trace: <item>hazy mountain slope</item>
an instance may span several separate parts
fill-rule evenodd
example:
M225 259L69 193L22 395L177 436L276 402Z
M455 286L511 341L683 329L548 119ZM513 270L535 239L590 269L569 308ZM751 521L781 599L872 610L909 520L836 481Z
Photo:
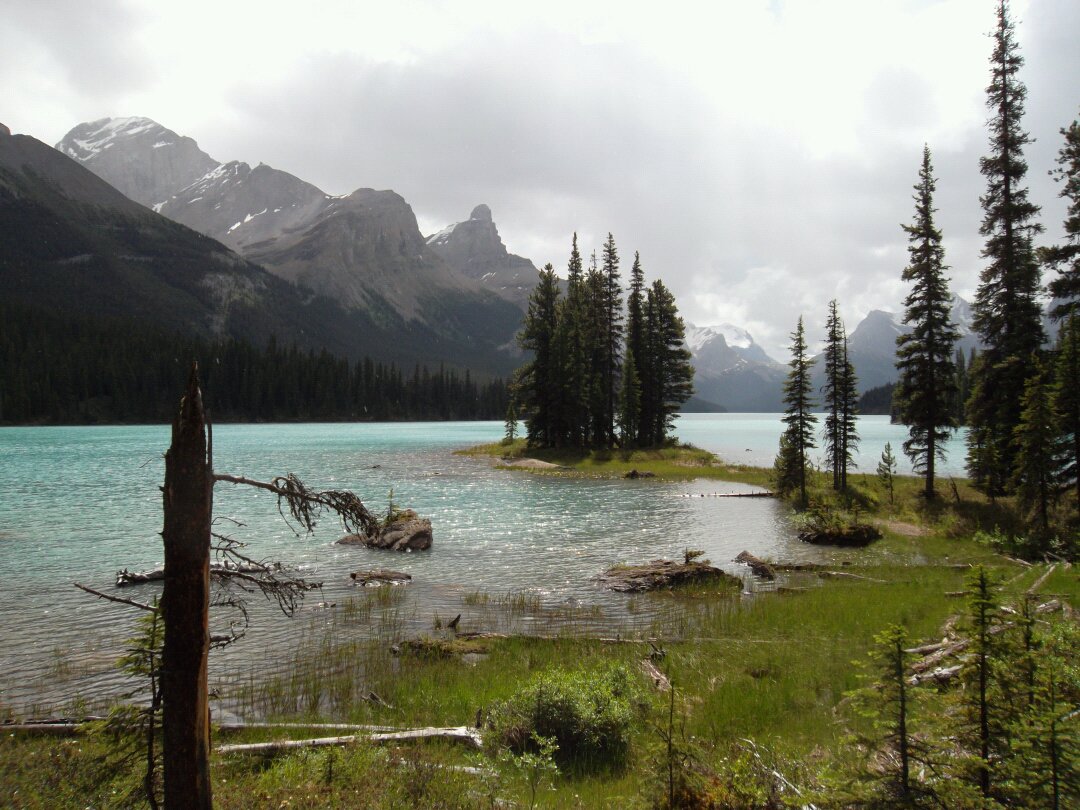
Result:
M782 386L786 373L786 367L769 357L746 330L729 324L705 327L686 324L686 343L691 352L695 371L694 386L695 396L718 405L731 412L772 412L781 410Z
M77 125L55 146L58 150L84 165L128 197L148 207L167 199L177 190L186 186L216 167L219 163L201 150L193 139L181 136L148 118L132 117L128 118L105 118Z
M530 260L510 253L504 245L493 220L490 208L484 204L474 207L468 220L451 225L426 238L427 245L453 269L465 277L476 279L486 287L526 310L529 296L537 281L537 268Z
M506 373L513 364L478 348L479 340L453 340L420 324L407 324L394 310L385 307L378 320L361 311L347 311L330 299L299 288L248 262L217 242L138 205L69 158L37 140L0 129L0 231L6 235L0 246L0 282L9 301L101 316L121 316L141 319L149 329L213 336L234 335L261 344L270 338L354 358L366 355L408 364L420 359Z
M396 192L361 189L342 197L331 197L307 182L263 164L253 169L243 162L219 163L204 155L211 167L193 179L186 173L166 173L176 184L171 188L155 187L154 210L225 243L282 278L303 285L374 322L399 331L399 341L424 343L433 339L460 344L465 354L489 368L510 364L510 355L500 348L511 342L521 320L521 310L482 287L479 281L458 274L425 243L410 207ZM145 119L125 119L128 123L106 120L74 128L58 145L108 181L128 182L131 175L152 174L174 152L173 164L189 167L189 142ZM159 140L147 144L151 130Z

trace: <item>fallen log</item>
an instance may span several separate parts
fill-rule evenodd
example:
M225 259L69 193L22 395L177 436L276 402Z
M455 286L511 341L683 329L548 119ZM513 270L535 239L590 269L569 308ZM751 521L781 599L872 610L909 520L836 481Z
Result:
M767 580L775 580L775 573L773 567L768 563L752 554L748 551L744 550L737 555L734 561L745 564L750 568L753 574Z
M215 726L219 733L235 733L250 730L281 730L306 729L330 731L384 732L401 731L400 727L394 726L363 724L322 723L298 723L288 722L278 723L256 722L235 722L233 723L222 723Z
M234 573L245 574L251 574L266 573L280 569L280 564L267 565L252 563L246 563L240 564L228 561L211 561L210 566L210 576L227 576ZM164 566L146 571L130 571L126 568L116 573L116 587L122 587L149 582L165 580Z
M1048 568L1026 591L1027 594L1032 594L1036 592L1054 572L1058 565L1055 563Z
M385 732L379 732L299 740L285 740L261 743L219 745L215 750L220 754L269 754L305 748L349 745L361 741L377 744L437 739L460 743L476 750L482 749L482 735L475 729L468 727L456 727L438 728L432 727Z
M658 668L652 660L645 658L640 661L640 668L647 677L651 679L654 687L658 690L664 692L669 691L671 687L670 681L666 675Z
M939 667L929 672L915 674L907 679L907 683L912 686L918 686L929 682L933 682L937 684L943 684L947 683L958 675L962 669L961 665L956 665L951 667L943 668Z
M827 570L817 572L820 578L840 578L879 583L887 582L884 580L857 574Z
M723 586L741 589L743 584L741 580L707 563L694 561L680 563L669 560L655 560L647 564L614 566L595 578L610 589L619 592L644 592L667 589L677 586L691 584L703 584L715 582Z
M917 674L922 673L934 667L947 658L965 650L969 646L970 642L967 638L950 643L940 648L934 652L917 661L913 662L910 666L911 671Z
M881 531L871 524L854 524L838 529L830 529L824 530L810 529L799 532L798 536L801 541L815 545L826 545L842 547L864 547L881 538Z
M43 722L41 723L17 723L0 725L0 734L16 733L39 736L71 736L81 733L85 730L85 724L74 722Z
M350 576L358 586L377 587L384 584L395 585L408 584L412 578L411 574L387 569L370 569L372 570L351 572Z

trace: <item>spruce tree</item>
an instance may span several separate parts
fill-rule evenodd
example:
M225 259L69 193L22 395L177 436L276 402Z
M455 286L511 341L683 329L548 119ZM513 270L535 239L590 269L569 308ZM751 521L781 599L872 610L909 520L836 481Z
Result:
M558 368L553 348L557 324L559 289L553 267L549 264L539 272L538 283L530 296L528 311L518 338L519 346L533 354L532 359L519 370L515 386L526 414L528 442L530 446L548 447L555 445L557 432L557 406L552 393L558 390Z
M602 272L603 282L602 288L603 346L602 384L604 395L604 409L603 418L606 435L601 438L601 445L611 448L615 445L615 428L616 406L618 399L619 367L623 333L622 294L619 271L619 258L613 236L610 232L603 248Z
M1044 541L1048 539L1050 532L1050 510L1060 482L1063 455L1050 395L1050 382L1048 373L1038 358L1033 358L1033 371L1026 382L1021 402L1021 420L1014 430L1015 462L1011 483L1016 493L1018 504L1023 512L1033 516L1033 528L1037 536Z
M625 448L631 448L638 444L641 410L641 386L633 351L627 348L623 362L622 373L622 384L620 390L618 418L619 435L621 446Z
M651 385L648 375L650 367L646 345L645 322L645 283L639 255L636 251L631 271L629 294L627 298L626 353L634 357L642 399L647 398ZM640 444L648 443L644 434L645 422L639 418L638 425L638 433L635 437L635 443ZM624 375L626 362L624 359Z
M1080 310L1080 120L1074 120L1068 128L1060 131L1065 140L1057 160L1059 167L1052 172L1056 181L1063 184L1060 196L1068 201L1066 216L1064 223L1065 237L1064 244L1044 249L1040 257L1051 267L1056 269L1062 274L1049 284L1053 296L1062 300L1054 309L1052 316L1056 319L1063 319Z
M1076 509L1080 515L1080 383L1080 313L1074 311L1063 326L1059 336L1058 351L1052 395L1062 449L1063 462L1060 473L1063 487L1072 487L1075 493Z
M1035 221L1040 208L1029 200L1023 181L1027 171L1022 148L1032 140L1021 126L1027 89L1017 76L1022 63L1005 0L999 1L992 59L992 80L987 89L991 153L980 160L980 168L987 181L987 193L980 199L985 215L979 231L986 239L982 256L989 262L982 272L974 306L974 325L986 347L969 404L969 474L985 487L1001 487L1013 465L1012 431L1020 421L1019 392L1023 390L1031 356L1039 351L1044 339L1039 300L1040 272L1032 240L1043 228Z
M858 395L854 368L848 359L846 334L835 299L829 303L829 314L826 326L826 345L824 353L825 371L825 383L822 390L826 413L824 429L824 445L826 453L826 462L833 475L833 488L838 491L846 490L848 468L853 465L853 456L858 444L856 420Z
M908 426L909 436L903 447L915 470L924 476L924 496L933 499L936 461L946 459L946 442L956 425L957 368L952 359L958 331L950 319L951 298L946 277L941 233L935 225L933 199L936 183L933 172L929 147L924 145L922 162L915 190L915 217L912 224L902 226L909 239L909 263L902 273L902 279L913 285L905 301L904 323L911 325L911 332L897 336L897 366L899 379L894 398L901 422Z
M802 316L800 317L796 329L791 335L792 339L790 369L784 387L785 415L782 420L786 427L781 438L780 453L777 460L778 482L784 482L784 486L790 485L792 489L786 489L778 483L778 488L787 493L798 487L801 504L805 505L807 501L806 485L807 477L808 452L816 446L814 436L817 419L812 412L814 405L812 395L811 370L814 360L808 356Z
M560 398L560 430L567 445L580 448L587 446L589 427L589 385L587 309L587 295L581 255L578 246L577 234L574 233L568 267L567 294L561 305L558 321L557 349L560 353L562 372L560 383L562 394Z
M895 478L897 470L896 460L891 447L891 442L886 442L878 464L876 470L879 481L884 489L888 492L890 507L895 505L894 492L895 494Z
M642 398L642 429L647 437L647 445L659 446L664 443L680 407L692 395L693 368L690 362L691 355L685 344L685 331L682 319L678 314L674 297L661 280L654 280L646 296L645 341L649 364L648 374L651 386L648 399Z

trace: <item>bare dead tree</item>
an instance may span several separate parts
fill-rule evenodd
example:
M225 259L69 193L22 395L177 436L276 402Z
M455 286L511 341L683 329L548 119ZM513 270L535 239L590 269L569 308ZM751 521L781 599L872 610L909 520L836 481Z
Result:
M292 473L264 482L236 475L214 474L212 435L204 409L195 362L172 426L171 444L165 456L163 496L164 590L158 607L108 595L82 585L76 587L103 598L159 613L165 630L160 669L152 667L152 710L160 703L163 716L164 806L208 810L213 807L209 768L210 736L207 673L209 648L234 642L248 625L245 601L230 590L230 586L274 600L287 616L295 612L305 592L321 586L290 574L279 564L251 558L244 550L244 544L225 534L213 531L213 487L217 481L253 487L276 493L278 511L296 534L313 532L319 519L329 512L337 515L347 532L377 532L379 523L356 495L346 490L311 490ZM231 624L227 635L209 635L210 605L238 610L242 621ZM146 785L151 806L156 807L153 770L153 725L148 740ZM221 588L211 601L210 574L212 554L218 558L213 570Z

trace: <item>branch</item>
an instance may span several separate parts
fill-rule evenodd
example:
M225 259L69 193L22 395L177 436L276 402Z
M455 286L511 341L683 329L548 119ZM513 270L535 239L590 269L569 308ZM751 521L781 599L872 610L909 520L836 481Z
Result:
M374 533L378 528L378 522L354 493L342 490L313 491L307 488L299 478L292 474L275 477L270 483L223 473L214 473L214 480L243 485L265 490L277 495L279 512L285 517L282 502L286 504L292 518L303 526L306 532L311 533L314 529L318 515L323 509L329 509L337 514L346 530L352 532Z
M114 602L128 605L152 612L157 612L158 608L147 604L124 598L109 595L93 589L76 582L74 586L86 592L101 598Z

